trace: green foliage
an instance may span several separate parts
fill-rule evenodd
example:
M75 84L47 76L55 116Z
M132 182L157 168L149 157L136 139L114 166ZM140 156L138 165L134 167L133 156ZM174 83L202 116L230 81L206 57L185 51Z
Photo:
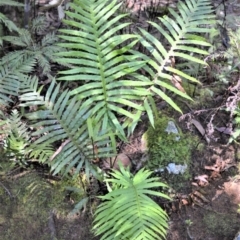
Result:
M78 98L83 100L82 108L90 106L93 118L102 123L102 129L110 127L115 131L117 130L119 136L125 139L125 134L123 129L126 126L130 127L135 126L144 108L138 101L149 95L143 87L151 85L151 82L145 77L136 72L139 69L145 64L146 60L138 60L138 55L129 54L129 50L137 43L138 36L134 34L119 34L119 32L130 24L122 22L126 14L116 14L121 5L115 0L110 3L107 1L99 0L83 1L77 0L69 5L75 11L66 13L70 20L63 20L70 28L60 30L61 34L59 37L65 41L59 45L65 47L68 51L59 53L57 61L70 64L72 69L59 72L62 76L57 80L68 81L78 81L80 86L71 91L71 95L76 95ZM130 123L126 118L124 127L119 122L118 116L122 116L130 119ZM127 110L123 107L128 106Z
M21 118L18 113L17 110L13 110L12 115L6 120L2 122L4 130L4 134L8 136L6 137L5 141L4 146L5 157L15 162L15 164L26 165L27 156L29 152L28 148L30 144L30 134L27 129L26 124L24 124L21 120Z
M61 181L57 182L54 186L55 189L60 192L59 196L62 197L61 201L64 201L67 195L71 200L74 204L74 208L71 212L71 214L75 214L80 212L83 207L85 211L89 198L87 196L86 188L87 189L89 185L89 183L85 175L86 174L79 174L74 177L70 176L66 176L61 179Z
M113 190L104 196L100 197L103 201L99 206L96 212L93 229L96 235L101 235L102 240L122 239L127 240L140 239L144 240L149 239L154 239L153 240L165 238L167 225L167 214L162 210L160 206L153 201L148 195L151 195L161 197L165 199L169 199L168 196L151 188L158 188L167 187L166 185L158 181L158 178L150 177L152 172L142 169L134 176L129 172L129 169L124 170L123 166L120 166L120 171L114 170L111 174L112 177L105 180L109 183L113 185Z
M145 132L145 137L147 142L149 157L149 159L147 163L147 167L151 170L155 170L160 169L166 167L169 163L184 164L189 165L191 154L191 149L195 141L194 138L186 134L183 134L179 128L178 130L178 134L172 133L168 133L166 130L169 121L174 121L174 120L163 115L161 115L155 119L155 128L150 126L146 133Z
M7 54L1 59L0 65L8 66L11 69L18 65L22 66L27 63L30 68L32 66L39 67L42 74L51 77L51 68L50 63L56 62L53 54L63 50L64 49L55 45L58 39L54 33L48 33L40 40L34 36L45 31L47 27L45 22L47 18L40 17L33 20L31 25L29 29L18 29L18 36L5 36L3 40L11 43L11 44L21 49ZM26 73L30 72L31 69L21 69Z
M108 155L115 151L115 147L112 147L112 134L106 131L101 131L96 121L91 121L90 116L91 111L86 106L83 110L81 107L81 101L77 100L76 97L71 97L70 93L66 90L60 94L60 84L57 85L53 78L52 81L47 91L43 97L40 93L42 89L41 86L38 90L38 80L36 77L30 78L24 80L21 91L22 95L20 96L21 106L36 106L37 110L31 113L26 113L25 115L32 123L32 127L37 130L31 134L38 137L37 139L32 145L33 150L31 156L38 159L39 162L49 163L49 158L53 173L56 174L62 171L62 173L67 173L72 167L76 166L76 173L78 173L83 166L85 168L86 173L89 177L89 173L93 167L91 161L95 159L95 153L93 147L93 142L98 149L98 156L100 157ZM59 149L54 153L51 146L60 143Z
M18 76L13 73L17 73L11 69L7 66L1 66L1 63L0 65L0 103L2 106L8 104L8 102L13 102L11 98L10 99L10 95L15 96L19 95L18 94L20 84Z
M14 22L9 19L3 14L0 11L0 46L2 46L3 40L5 38L2 33L2 26L4 25L10 32L14 31L18 32L19 29L18 28ZM9 0L1 0L0 5L1 6L21 6L23 7L24 5L15 1Z
M180 111L179 107L168 97L162 89L167 89L185 98L189 99L189 96L175 88L170 84L163 80L171 81L173 77L173 74L177 75L183 78L194 82L198 82L197 79L175 68L174 64L170 63L173 56L179 58L183 61L207 65L204 61L200 60L199 56L203 54L207 56L208 52L200 49L200 46L210 46L203 37L202 37L197 34L204 32L209 32L212 30L205 27L208 24L213 22L214 15L212 14L211 3L205 0L201 1L190 0L185 4L180 1L178 6L178 10L180 14L176 13L173 9L169 8L169 11L173 18L166 16L162 18L158 18L161 24L158 24L154 22L148 22L153 26L163 39L167 41L168 49L165 48L159 38L152 35L145 30L141 28L142 37L140 40L141 44L149 51L152 56L148 63L154 71L148 71L148 72L152 78L153 84L149 89L152 93L156 94L162 98L174 108L179 111Z
M2 58L0 64L2 75L0 79L0 84L4 87L0 88L0 99L4 105L10 101L9 95L20 96L20 106L26 108L25 112L30 124L35 131L31 135L35 140L31 147L31 156L41 162L50 164L55 175L60 172L66 173L74 166L79 170L84 167L88 176L90 171L94 172L91 162L97 157L108 157L115 153L116 145L115 135L126 141L125 128L128 127L128 134L132 132L138 122L143 111L147 112L151 123L154 124L153 112L154 108L154 95L158 95L178 110L176 104L167 96L163 90L165 88L181 96L190 98L165 81L172 79L170 74L174 73L193 81L197 80L172 67L167 66L169 59L174 56L199 63L205 63L197 57L207 52L195 46L208 46L204 39L192 33L203 33L203 24L207 24L206 19L212 19L210 6L206 0L193 1L187 5L179 4L180 16L172 10L170 11L175 21L169 18L159 18L161 25L151 22L149 23L168 41L170 49L165 49L161 43L153 36L141 29L142 37L138 34L120 34L120 30L126 28L130 23L125 22L126 14L117 14L121 5L115 1L96 0L86 1L75 0L71 5L71 11L66 12L67 18L64 22L68 28L60 30L61 34L58 36L64 41L57 46L53 44L58 41L54 34L48 34L41 40L35 39L35 32L43 31L44 19L36 18L31 25L30 30L20 29L21 35L6 37L5 40L19 47L19 51L11 52ZM60 72L61 76L57 79L64 81L74 81L78 85L70 92L66 90L62 92L61 86L56 84L50 75L50 64L53 60L59 62L71 68ZM38 78L25 76L35 68L37 63L43 71L43 75L47 75L51 83L42 95L42 87L38 87ZM151 52L153 59L133 49L138 42ZM143 76L138 69L142 69L149 74ZM27 107L37 110L28 113ZM57 151L52 150L57 146ZM185 19L186 14L190 17ZM204 18L199 16L204 14ZM54 56L59 56L55 60Z
M204 39L195 34L211 31L203 26L212 22L213 17L210 2L203 0L197 1L193 0L186 4L179 4L180 16L174 10L170 10L173 19L167 17L159 19L161 24L149 22L167 41L170 48L165 48L158 39L143 29L139 29L142 35L136 34L119 34L119 31L127 27L130 23L124 21L127 14L115 14L122 4L117 4L117 0L109 2L104 0L76 0L70 5L73 10L65 12L69 19L63 21L69 28L60 30L61 34L59 37L66 41L57 45L65 47L68 51L58 53L58 62L70 64L70 69L60 72L61 76L57 80L66 81L78 81L78 87L71 91L71 95L76 96L83 101L82 108L90 105L91 117L100 122L103 128L109 127L125 140L124 128L128 127L128 133L132 132L140 118L142 112L146 111L153 126L153 114L154 105L153 96L158 95L180 112L179 107L165 93L162 89L167 89L183 97L190 99L188 95L181 92L171 85L172 74L176 74L191 81L197 82L196 79L168 65L170 57L179 57L197 63L206 64L198 56L209 53L198 46L211 46ZM153 58L133 50L138 41L151 53ZM144 76L138 73L140 68L148 73ZM124 123L119 122L118 115L124 116Z

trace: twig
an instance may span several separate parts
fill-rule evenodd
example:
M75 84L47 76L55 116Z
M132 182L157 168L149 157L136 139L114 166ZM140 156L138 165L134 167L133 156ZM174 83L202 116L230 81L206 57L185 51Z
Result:
M0 182L0 184L8 194L12 200L13 197L10 191L4 186L2 182Z

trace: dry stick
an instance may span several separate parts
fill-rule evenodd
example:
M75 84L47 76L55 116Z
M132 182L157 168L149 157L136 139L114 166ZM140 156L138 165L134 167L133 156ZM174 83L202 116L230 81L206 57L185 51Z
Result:
M0 184L8 194L12 200L13 197L10 191L4 186L2 182L0 182Z

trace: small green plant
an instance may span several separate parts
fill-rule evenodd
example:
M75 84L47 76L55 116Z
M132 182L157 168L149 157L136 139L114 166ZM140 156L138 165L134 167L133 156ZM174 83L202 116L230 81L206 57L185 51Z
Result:
M151 195L161 197L165 199L169 199L169 197L158 190L157 189L167 187L166 185L160 182L158 178L149 176L153 173L147 170L142 169L134 176L130 173L129 169L125 169L120 163L120 171L115 170L111 173L111 177L106 180L112 187L112 190L104 196L100 197L103 201L98 207L96 211L93 229L96 235L101 235L101 240L137 240L135 239L144 240L146 239L153 240L165 238L166 234L166 230L168 226L167 221L168 218L166 212L147 195ZM156 188L156 190L151 189Z
M4 153L6 158L11 161L22 166L27 165L27 157L30 151L29 147L30 143L30 134L28 131L26 124L21 121L21 117L18 112L17 110L13 110L11 115L7 119L2 121L0 125L3 127L4 131L0 131L0 133L4 133L6 137L4 141Z
M189 227L194 223L190 220L192 219L188 219L186 220L185 221L185 225L186 223L187 227Z

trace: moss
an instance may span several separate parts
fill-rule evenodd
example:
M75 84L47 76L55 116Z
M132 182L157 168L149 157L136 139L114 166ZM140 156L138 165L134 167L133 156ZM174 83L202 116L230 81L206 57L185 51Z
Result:
M155 119L155 128L150 126L145 135L149 155L149 159L146 165L147 168L151 170L156 170L164 168L170 163L173 163L181 165L185 165L189 166L183 175L178 175L170 176L168 173L168 184L176 186L176 182L181 185L181 180L186 180L190 178L189 169L191 157L191 150L193 146L197 144L197 138L192 136L189 134L183 134L181 130L177 126L174 120L164 115L161 115ZM178 134L165 132L169 121L173 121L178 129Z
M204 216L203 220L204 226L205 224L206 229L211 235L216 236L216 235L223 239L224 237L228 237L228 239L233 239L235 234L238 229L239 225L239 221L237 217L237 214L220 214L209 212Z
M49 214L53 209L56 210L56 215L61 218L65 219L68 213L73 209L73 204L72 207L66 197L68 194L75 205L83 196L83 191L70 191L65 188L69 186L80 189L80 176L73 179L65 177L60 181L56 181L49 183L44 177L45 175L40 174L33 170L22 172L17 173L20 176L15 179L5 179L5 181L1 181L11 193L13 197L12 200L0 186L0 201L2 204L0 207L0 222L5 236L1 238L2 240L29 239L41 239L45 240L50 239L49 231L46 231L48 224ZM81 177L83 182L85 182L82 175Z
M82 175L78 174L75 178L66 176L60 181L55 184L54 188L60 193L59 195L63 197L61 198L65 198L67 194L71 199L75 203L79 201L84 197L85 197L85 193L83 188L85 188L86 189L88 184L85 178L85 175ZM65 200L63 199L59 200L61 201Z

